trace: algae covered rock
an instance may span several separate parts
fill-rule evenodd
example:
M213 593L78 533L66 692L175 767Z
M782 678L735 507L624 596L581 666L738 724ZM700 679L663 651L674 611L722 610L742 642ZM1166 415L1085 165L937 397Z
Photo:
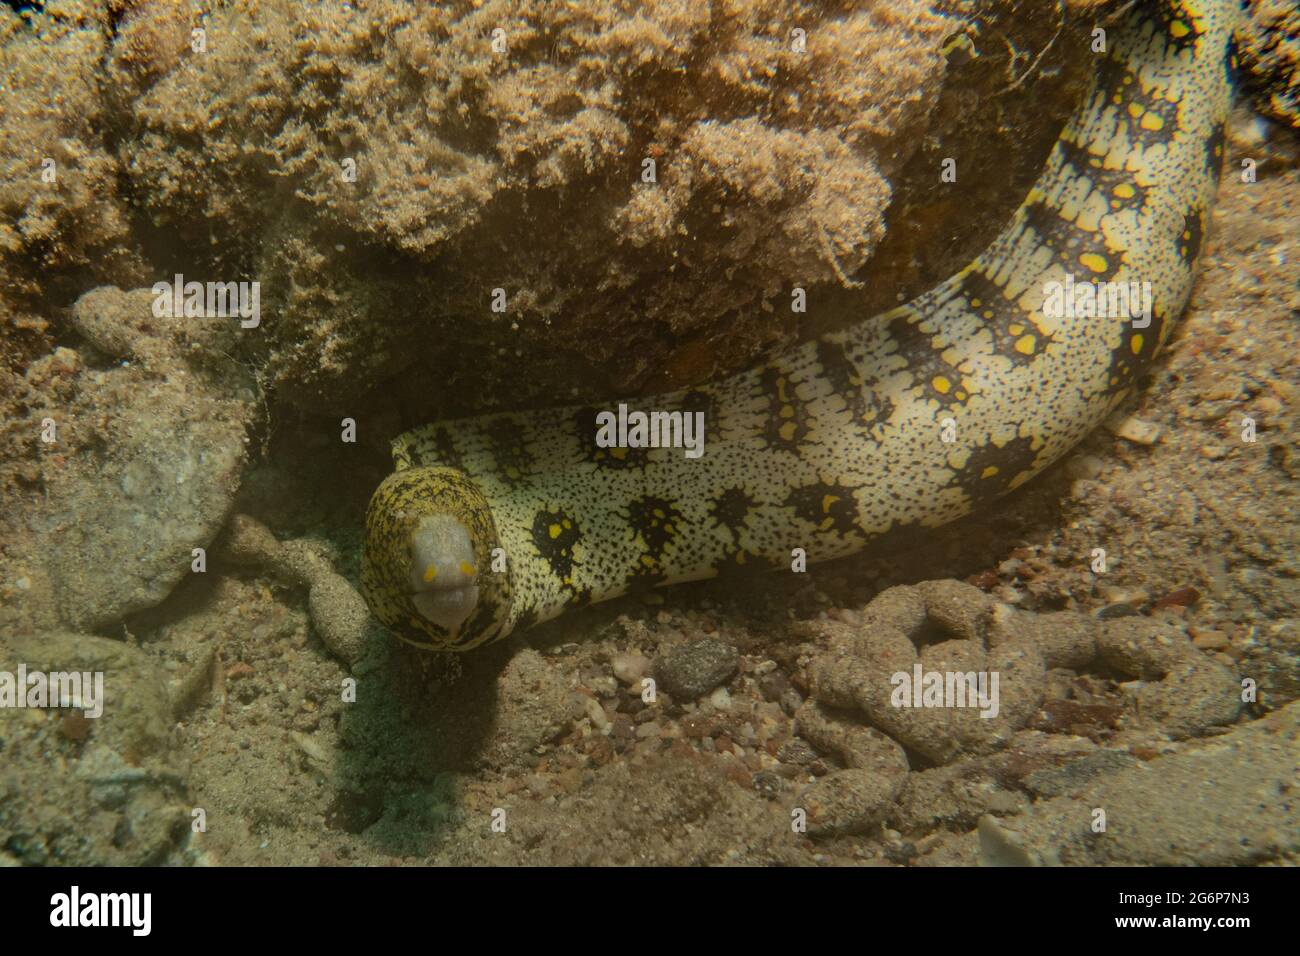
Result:
M76 699L50 692L43 707L0 707L0 735L5 741L5 758L0 764L0 844L22 863L44 865L143 865L159 863L182 851L192 813L187 794L187 763L172 729L172 713L163 671L148 655L124 642L53 630L0 641L0 673L29 675L78 674L83 678Z
M127 363L85 378L74 406L52 409L47 418L50 453L59 455L59 467L48 469L46 506L30 521L41 537L62 620L75 628L98 629L162 601L186 575L205 568L205 558L194 549L207 549L227 519L245 460L245 427L251 416L251 397L236 370L228 367L226 377L201 375L170 351L166 339L144 331L149 299L144 295L98 290L85 296L73 312L101 350L131 347L146 363Z

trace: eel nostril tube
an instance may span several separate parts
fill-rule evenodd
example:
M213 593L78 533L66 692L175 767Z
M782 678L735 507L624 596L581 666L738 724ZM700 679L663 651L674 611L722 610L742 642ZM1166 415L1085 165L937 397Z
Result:
M477 573L473 546L469 531L458 521L447 514L422 517L411 537L411 569L412 603L422 617L454 634L474 610L478 600Z

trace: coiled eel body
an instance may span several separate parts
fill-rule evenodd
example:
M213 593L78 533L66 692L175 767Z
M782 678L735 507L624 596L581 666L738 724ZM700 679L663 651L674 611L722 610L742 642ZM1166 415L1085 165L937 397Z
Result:
M375 492L368 510L361 586L375 616L403 639L434 649L464 651L579 606L635 589L701 579L740 567L789 567L798 548L810 563L849 555L886 533L948 522L1021 485L1067 452L1123 400L1166 339L1188 299L1224 152L1224 121L1231 95L1232 33L1238 11L1232 0L1167 0L1137 4L1112 30L1089 92L1062 132L1040 177L1006 228L971 265L906 305L802 345L722 382L632 402L635 409L705 414L704 454L692 459L679 448L607 448L596 443L598 409L588 407L490 415L417 428L393 441L396 470ZM1095 304L1117 289L1139 290L1149 282L1150 315L1097 315L1070 287L1099 289Z

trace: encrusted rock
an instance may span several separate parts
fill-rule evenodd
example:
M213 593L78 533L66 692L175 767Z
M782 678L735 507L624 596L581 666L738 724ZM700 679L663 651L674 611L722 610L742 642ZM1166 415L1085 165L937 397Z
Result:
M28 672L102 673L102 701L98 701L99 716L83 707L0 708L0 736L5 742L4 760L0 765L0 842L27 863L54 865L144 865L179 860L190 819L185 755L173 734L172 709L163 672L148 655L124 642L69 632L40 632L0 643L0 670L15 673L21 663ZM84 687L79 704L90 704L95 694Z

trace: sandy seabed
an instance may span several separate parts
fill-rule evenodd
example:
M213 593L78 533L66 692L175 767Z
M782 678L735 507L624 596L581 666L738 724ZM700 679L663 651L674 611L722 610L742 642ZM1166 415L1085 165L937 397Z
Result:
M1096 3L1069 3L1069 21L1010 2L980 4L968 54L959 15L909 1L846 3L832 15L797 2L532 4L487 2L439 6L260 3L47 3L43 12L0 12L0 383L0 668L104 671L105 716L90 722L61 709L0 708L0 861L27 864L655 864L1294 863L1300 850L1300 807L1278 796L1293 786L1300 741L1300 586L1297 582L1297 170L1295 132L1267 125L1243 103L1232 118L1225 179L1190 309L1139 398L1061 463L996 507L894 553L871 553L789 576L694 585L588 609L464 658L430 656L396 643L358 609L355 591L365 500L388 470L387 440L439 415L646 393L742 368L766 351L917 293L980 250L1021 198L1088 72L1068 51L1086 39ZM874 678L901 636L925 661L996 662L1020 677L997 719L975 727L874 713L837 684ZM154 319L149 286L176 275L262 282L262 324ZM963 156L961 197L936 196L929 171L947 154ZM806 284L817 307L796 323L783 307L791 285ZM790 54L791 24L806 24L814 55ZM488 309L489 290L506 285L513 305L504 316ZM1112 558L1103 578L1087 562L1100 540ZM640 698L648 674L666 689L653 706ZM1104 840L1090 829L1095 806L1110 811ZM1235 175L1244 156L1259 159L1256 183ZM343 416L358 422L358 443L338 442ZM509 42L504 57L484 44L498 24ZM1261 688L1256 702L1240 703L1243 677ZM338 178L346 158L361 172L346 189ZM657 160L658 183L640 179L644 158ZM1256 442L1240 440L1243 416L1257 422ZM207 51L191 49L194 26L206 29Z

